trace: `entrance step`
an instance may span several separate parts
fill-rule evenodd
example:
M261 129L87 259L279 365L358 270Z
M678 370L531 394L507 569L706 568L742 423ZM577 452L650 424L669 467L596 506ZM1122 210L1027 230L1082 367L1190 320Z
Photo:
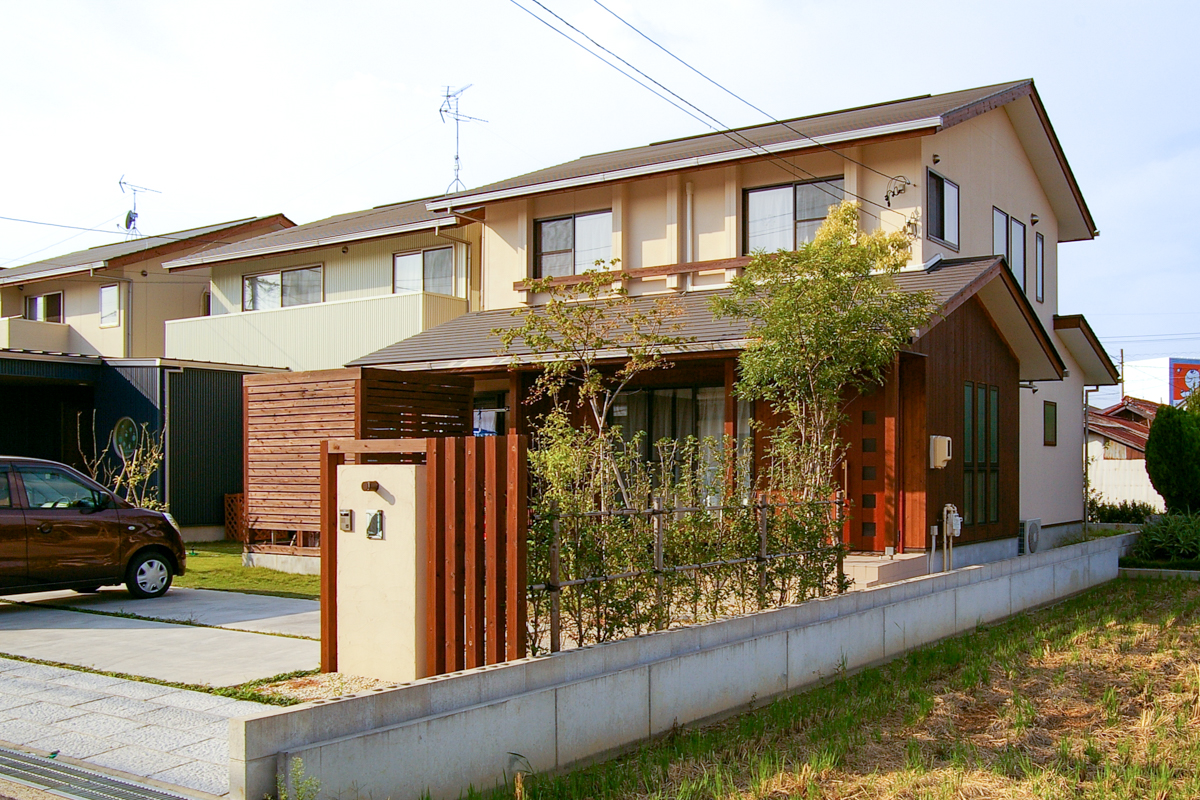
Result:
M876 554L856 553L846 556L844 560L844 571L847 577L852 580L851 590L862 589L877 585L899 581L928 574L928 565L927 554L923 552L915 552L896 555L891 557Z

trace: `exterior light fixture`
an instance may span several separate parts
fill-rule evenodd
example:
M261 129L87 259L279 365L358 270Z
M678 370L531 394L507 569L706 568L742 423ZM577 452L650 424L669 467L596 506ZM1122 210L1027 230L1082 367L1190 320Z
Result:
M1032 226L1036 226L1040 220L1039 216L1036 214L1030 214L1030 222Z
M940 163L940 156L937 154L933 154L932 157L932 163L936 165L936 164Z

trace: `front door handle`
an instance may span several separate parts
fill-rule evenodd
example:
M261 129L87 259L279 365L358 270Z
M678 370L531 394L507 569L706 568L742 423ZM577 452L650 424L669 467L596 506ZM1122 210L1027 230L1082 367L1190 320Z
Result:
M39 525L37 529L40 533L46 534L50 533L52 529L52 525L47 522Z

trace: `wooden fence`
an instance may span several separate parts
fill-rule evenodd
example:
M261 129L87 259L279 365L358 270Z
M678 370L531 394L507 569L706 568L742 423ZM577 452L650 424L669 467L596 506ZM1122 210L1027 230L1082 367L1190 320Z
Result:
M473 381L469 378L366 368L355 368L292 373L249 375L244 378L245 472L244 482L246 526L250 540L270 538L269 531L314 533L320 530L320 442L330 439L401 439L470 435L472 428Z
M362 458L387 457L426 465L427 607L427 675L436 675L524 657L526 653L526 586L528 521L527 436L512 435L486 437L446 437L402 440L333 440L321 443L321 568L322 672L337 671L337 467L352 455Z

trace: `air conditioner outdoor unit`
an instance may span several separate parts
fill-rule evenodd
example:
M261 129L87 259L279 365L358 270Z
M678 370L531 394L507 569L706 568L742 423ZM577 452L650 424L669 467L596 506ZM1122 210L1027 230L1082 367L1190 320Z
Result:
M1041 525L1041 518L1033 519L1021 520L1019 524L1018 543L1018 556L1023 555L1036 553L1039 545Z

